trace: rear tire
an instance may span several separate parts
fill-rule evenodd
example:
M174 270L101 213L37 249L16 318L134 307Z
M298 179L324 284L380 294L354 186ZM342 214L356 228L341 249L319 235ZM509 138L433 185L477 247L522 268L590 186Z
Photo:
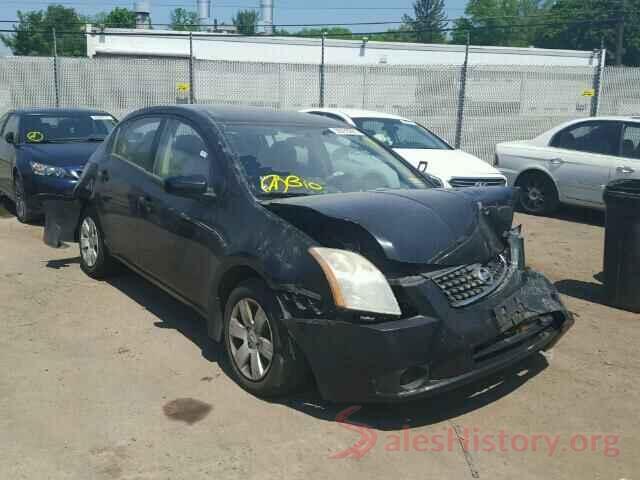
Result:
M521 190L519 200L520 208L526 213L534 215L548 215L554 213L557 209L559 205L559 199L558 192L554 183L546 174L537 172L529 172L522 175L522 177L518 180L517 185Z
M87 209L83 214L79 225L78 238L80 249L80 265L82 270L90 277L96 279L102 279L106 277L115 270L117 263L110 255L105 245L102 231L96 213L91 209Z
M231 369L236 382L249 392L260 397L280 396L293 392L305 384L309 378L307 365L303 355L290 336L280 319L279 309L275 295L261 280L251 279L242 283L232 291L226 304L224 320L224 340Z
M29 201L28 194L25 192L23 180L19 174L16 174L14 181L15 204L16 216L21 223L27 224L31 223L37 216L29 206Z

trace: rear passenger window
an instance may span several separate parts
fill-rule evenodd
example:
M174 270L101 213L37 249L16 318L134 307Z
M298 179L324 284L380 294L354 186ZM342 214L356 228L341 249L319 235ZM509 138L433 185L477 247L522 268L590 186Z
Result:
M181 176L203 175L209 181L210 159L208 150L202 137L188 124L173 119L168 121L160 139L154 171L154 174L162 178Z
M162 119L156 118L142 118L128 123L122 126L118 134L114 148L113 154L150 172L153 170L154 157L153 156L153 149L156 136Z
M620 133L620 124L616 122L589 122L571 126L560 132L552 139L551 146L564 149L592 153L610 155L617 155L619 151Z
M627 124L624 128L623 142L622 147L622 156L625 157L635 159L640 159L640 125L633 125Z

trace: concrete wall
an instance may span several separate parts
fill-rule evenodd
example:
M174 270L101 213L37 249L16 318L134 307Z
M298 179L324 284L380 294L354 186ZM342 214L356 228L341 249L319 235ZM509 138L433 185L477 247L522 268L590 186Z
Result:
M204 33L194 32L193 37L194 55L197 59L260 62L320 64L321 59L320 39L281 37L262 38L258 37L225 36L207 37ZM325 58L326 64L343 65L413 65L443 64L461 65L464 60L464 46L412 44L385 42L369 42L338 40L326 40ZM139 30L106 29L104 35L98 31L87 36L87 52L90 57L98 55L167 56L189 56L189 38L176 32L155 30L141 34ZM592 52L525 48L489 47L473 46L470 50L470 63L480 65L505 65L588 66L597 61Z

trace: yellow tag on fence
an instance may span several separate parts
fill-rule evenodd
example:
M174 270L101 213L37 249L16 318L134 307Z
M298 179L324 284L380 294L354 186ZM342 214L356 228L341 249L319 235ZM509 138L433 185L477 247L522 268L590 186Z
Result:
M595 95L595 90L593 89L586 89L582 92L582 96L587 97L594 97Z
M189 92L190 88L190 84L186 82L178 82L176 85L176 87L177 91L181 93L185 93Z

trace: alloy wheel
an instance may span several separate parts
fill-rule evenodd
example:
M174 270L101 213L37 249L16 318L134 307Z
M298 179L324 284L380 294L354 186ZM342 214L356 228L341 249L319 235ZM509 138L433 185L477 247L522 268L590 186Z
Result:
M97 227L93 219L87 216L82 223L80 231L80 249L83 260L87 266L91 268L95 266L98 258L99 246L99 236Z
M522 201L526 209L532 212L543 212L545 208L546 196L544 187L539 180L532 180L525 185L523 193Z
M272 363L273 355L273 335L269 319L265 311L256 300L248 298L243 298L234 305L229 322L229 342L232 360L239 371L247 378L255 382L263 379L268 373Z

